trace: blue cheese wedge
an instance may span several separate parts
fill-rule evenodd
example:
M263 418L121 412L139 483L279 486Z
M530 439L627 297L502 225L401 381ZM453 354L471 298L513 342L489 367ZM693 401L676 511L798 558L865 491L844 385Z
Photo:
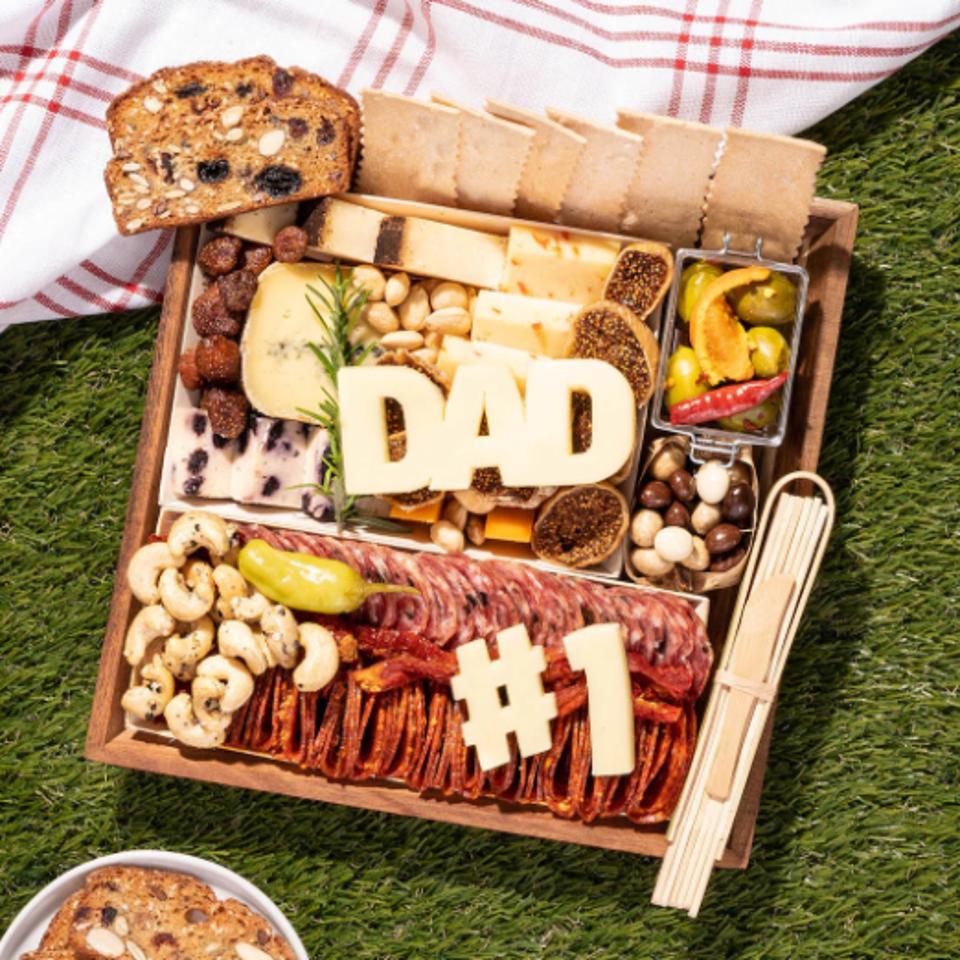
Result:
M243 388L254 409L269 417L310 422L310 417L302 410L315 410L332 387L321 364L308 345L312 342L323 345L326 341L324 326L311 308L307 295L320 310L325 309L319 298L310 293L310 285L325 294L322 279L333 282L334 267L309 262L291 263L276 262L270 265L259 277L257 291L249 309L241 343Z
M177 496L225 499L231 496L233 468L239 452L238 442L224 439L213 434L207 414L199 409L176 412L172 418L169 436L171 481Z

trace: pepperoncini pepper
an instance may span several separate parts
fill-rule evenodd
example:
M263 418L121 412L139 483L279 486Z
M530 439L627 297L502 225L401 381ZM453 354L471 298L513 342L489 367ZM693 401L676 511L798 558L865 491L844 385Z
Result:
M410 586L367 582L349 565L339 561L296 552L278 550L261 539L252 539L241 549L238 559L238 567L242 575L269 599L297 610L328 614L340 614L356 610L368 596L378 593L399 593L419 595L419 591Z

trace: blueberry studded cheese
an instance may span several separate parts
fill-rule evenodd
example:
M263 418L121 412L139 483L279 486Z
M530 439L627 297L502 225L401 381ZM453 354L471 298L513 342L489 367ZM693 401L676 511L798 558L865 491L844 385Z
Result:
M279 507L300 508L304 492L298 485L308 481L306 452L313 429L308 424L259 416L246 436L245 448L234 464L231 491L232 498L238 502Z
M327 432L322 429L314 429L306 450L304 483L321 484L326 467L324 461L329 445ZM306 513L318 520L327 518L333 509L331 500L316 489L305 488L301 490L301 507Z
M173 417L170 430L169 443L171 450L171 477L174 489L178 496L220 499L230 498L233 468L239 452L239 442L226 440L211 433L208 415L201 410L189 410Z

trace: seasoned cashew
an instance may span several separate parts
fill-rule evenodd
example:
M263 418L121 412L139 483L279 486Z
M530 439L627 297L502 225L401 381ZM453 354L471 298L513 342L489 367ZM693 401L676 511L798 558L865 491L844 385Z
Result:
M260 619L269 606L269 601L260 591L253 590L250 596L234 597L230 602L233 618L245 621L256 621Z
M162 570L181 566L184 560L174 557L166 543L159 541L141 546L133 556L127 568L127 580L132 592L139 602L145 605L156 604L160 598L158 580Z
M178 518L171 527L166 541L174 558L182 558L201 549L207 549L214 564L218 564L220 560L231 548L231 535L226 521L214 514L202 511L189 511Z
M219 652L225 656L243 661L254 676L259 676L267 670L269 664L250 626L241 620L228 620L219 625L217 636Z
M130 666L137 666L143 661L148 644L156 639L170 636L176 630L176 625L170 614L159 603L142 608L135 616L126 633L124 649L124 655Z
M192 621L201 618L211 610L216 596L212 576L212 569L208 564L198 561L190 561L182 571L172 568L164 570L159 579L160 600L169 613L181 621Z
M164 717L170 731L176 739L188 746L203 749L210 749L222 745L226 737L226 727L221 725L208 729L201 724L195 712L190 693L179 693L168 703L164 711Z
M175 689L173 676L163 663L160 654L154 654L153 659L140 669L140 684L127 690L123 696L121 703L125 710L142 720L151 721L157 718L163 711L174 695Z
M231 603L234 598L247 596L248 590L248 583L236 568L225 563L221 563L214 568L212 576L218 592L215 610L221 619L225 620L234 618Z
M242 706L252 695L254 687L253 677L242 661L218 654L208 657L197 665L197 678L211 677L223 682L226 686L221 702L221 710L226 713L233 713Z
M191 686L191 693L193 709L201 725L208 730L222 729L227 731L232 720L232 714L225 713L222 709L222 702L226 689L226 684L212 677L196 677Z
M289 670L295 666L300 650L297 621L288 608L281 604L269 606L261 617L260 624L266 643L277 663Z
M334 678L339 667L339 651L335 638L331 632L318 624L307 622L299 626L299 639L306 652L305 658L294 671L293 678L298 689L303 692L313 692L321 689Z
M190 624L190 632L186 634L175 634L167 640L163 653L163 663L177 679L184 680L192 679L195 673L196 664L208 654L213 646L214 628L211 618L204 616Z

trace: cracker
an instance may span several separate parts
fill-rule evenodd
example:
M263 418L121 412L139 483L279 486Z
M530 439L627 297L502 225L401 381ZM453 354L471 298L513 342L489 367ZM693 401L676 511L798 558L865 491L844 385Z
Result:
M535 133L529 128L456 103L434 93L433 101L460 111L460 122L456 184L458 206L468 209L507 215L512 214L521 178Z
M357 187L362 192L444 205L457 205L456 181L460 115L458 111L435 103L420 101L401 95L366 89L361 94L363 127L362 132L363 151Z
M635 178L628 188L621 225L622 232L683 247L694 247L700 229L708 189L723 131L703 124L654 115L621 110L618 114L618 127L643 137L644 147L639 159Z
M730 250L753 252L758 237L763 239L762 256L768 259L790 262L795 258L801 244L815 190L816 175L826 153L826 148L810 141L776 135L728 129L724 148L708 194L701 244L706 250L722 247L725 232L730 234Z
M598 124L549 108L547 116L583 136L587 142L567 189L560 211L559 221L572 226L609 231L619 231L628 189L635 176L637 165L643 146L643 138L630 132Z
M514 212L516 217L552 223L559 213L562 201L579 160L586 146L586 138L545 117L524 109L488 99L485 106L490 113L509 121L522 124L533 131L533 139L520 180Z

